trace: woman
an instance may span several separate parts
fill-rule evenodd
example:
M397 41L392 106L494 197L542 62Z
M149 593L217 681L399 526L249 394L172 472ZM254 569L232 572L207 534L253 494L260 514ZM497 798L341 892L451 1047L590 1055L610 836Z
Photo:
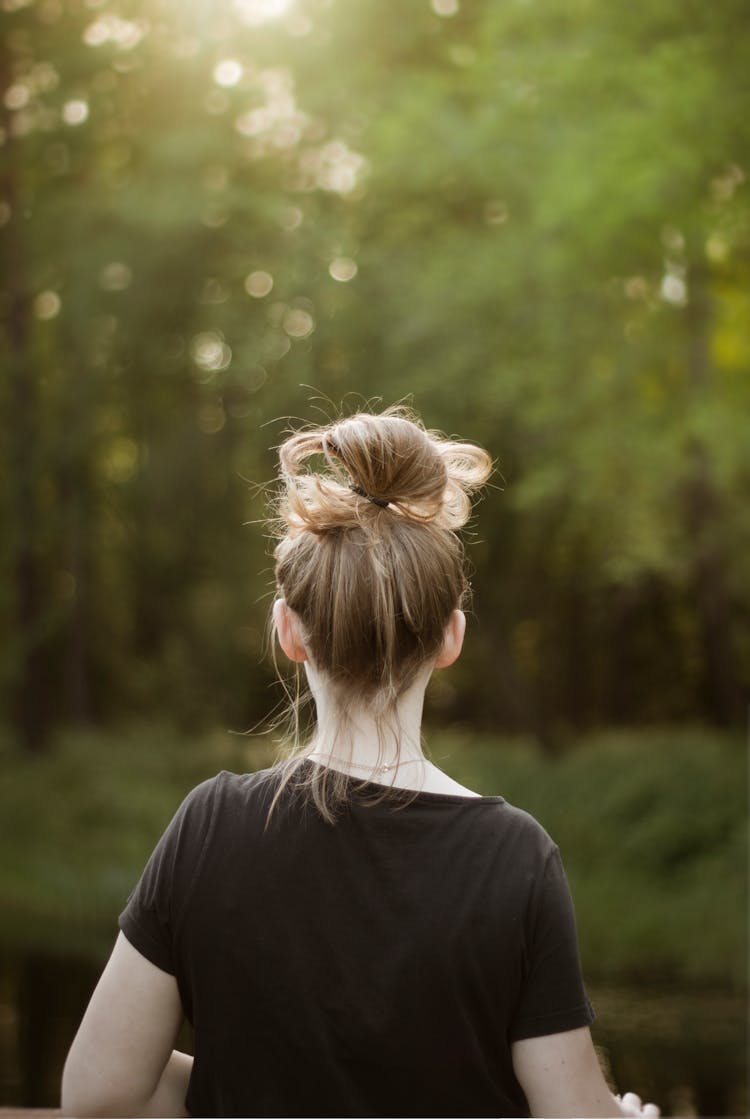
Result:
M440 772L421 751L420 726L424 691L433 669L449 667L460 654L466 624L461 608L467 593L463 549L456 532L470 516L470 496L488 479L492 465L485 451L429 433L402 409L359 415L292 436L282 445L274 627L283 652L305 671L316 707L316 732L284 762L258 775L221 774L192 791L163 835L119 921L122 930L69 1054L63 1078L63 1107L73 1115L454 1116L504 1115L597 1116L641 1113L637 1096L620 1105L603 1080L588 1031L593 1016L581 980L572 905L556 847L537 822L498 796L481 796ZM194 1024L195 1059L172 1050L184 1015Z

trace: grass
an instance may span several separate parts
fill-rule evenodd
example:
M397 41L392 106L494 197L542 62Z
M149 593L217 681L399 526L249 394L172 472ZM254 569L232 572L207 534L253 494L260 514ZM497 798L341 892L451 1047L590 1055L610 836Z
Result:
M463 783L485 793L499 793L536 816L560 846L576 903L584 971L591 979L662 980L743 989L746 980L747 756L743 743L713 731L671 728L596 734L552 761L529 742L492 740L456 733L428 736L434 761ZM116 917L164 826L190 787L223 768L242 772L267 765L274 754L268 742L220 733L189 741L164 726L146 725L113 733L79 732L63 735L50 757L21 756L7 739L0 747L0 908L3 914L0 941L7 946L102 954L113 941Z

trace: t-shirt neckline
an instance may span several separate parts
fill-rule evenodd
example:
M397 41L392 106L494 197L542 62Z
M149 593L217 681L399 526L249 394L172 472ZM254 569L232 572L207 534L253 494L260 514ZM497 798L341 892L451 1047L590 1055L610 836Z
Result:
M367 794L368 789L377 793L391 791L404 794L405 803L404 807L417 803L440 803L465 804L481 803L488 804L501 804L506 802L501 795L482 795L468 796L450 793L445 794L427 790L419 790L383 784L366 778L360 778L345 771L339 770L332 766L328 766L308 757L304 762L308 766L329 769L343 775L351 785L356 786L354 792Z

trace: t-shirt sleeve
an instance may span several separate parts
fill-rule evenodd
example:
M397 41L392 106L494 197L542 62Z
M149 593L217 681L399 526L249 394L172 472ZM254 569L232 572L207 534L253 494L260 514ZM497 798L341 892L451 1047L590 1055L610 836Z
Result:
M535 888L527 926L527 952L520 998L511 1026L510 1037L512 1041L567 1031L591 1024L595 1017L583 984L573 903L557 847L550 852Z
M184 800L155 847L138 882L130 895L118 922L121 930L130 943L145 957L162 970L172 974L176 973L174 941L180 918L198 872L210 829L213 811L215 778L195 788Z

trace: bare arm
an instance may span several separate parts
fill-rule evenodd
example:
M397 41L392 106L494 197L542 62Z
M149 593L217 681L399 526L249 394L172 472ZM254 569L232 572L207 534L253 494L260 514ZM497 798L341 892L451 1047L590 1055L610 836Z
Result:
M71 1116L186 1116L185 1099L193 1058L174 1050L174 1044L184 1016L175 978L149 962L120 933L108 963L95 990L67 1058L62 1081L62 1106L64 1114Z
M556 1034L517 1041L512 1045L512 1057L515 1074L527 1098L532 1116L562 1119L569 1117L580 1119L618 1117L627 1114L609 1090L598 1061L588 1027Z

